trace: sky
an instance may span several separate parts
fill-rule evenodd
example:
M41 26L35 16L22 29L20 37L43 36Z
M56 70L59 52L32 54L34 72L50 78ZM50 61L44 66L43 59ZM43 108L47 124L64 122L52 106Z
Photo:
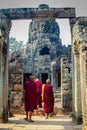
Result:
M4 0L0 0L0 8L36 8L41 4L48 4L50 8L51 7L58 8L70 7L74 7L76 12L76 17L86 16L87 18L87 0ZM28 40L28 34L29 24L30 20L24 20L18 21L20 20L14 20L13 22L12 20L12 25L10 33L10 38L11 36L13 37L17 37L15 38L19 41L21 41L19 40L24 41L25 44ZM68 45L66 44L71 44L71 38L70 29L69 20L67 19L57 19L60 29L60 37L62 40L62 44Z

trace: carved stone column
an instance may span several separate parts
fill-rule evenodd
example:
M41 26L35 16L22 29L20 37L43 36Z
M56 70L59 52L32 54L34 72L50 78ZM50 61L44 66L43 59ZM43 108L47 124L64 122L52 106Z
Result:
M57 65L56 61L53 61L51 64L51 80L53 87L53 88L55 92L58 88L58 78L57 67L56 63Z
M75 78L75 90L74 88L75 92L74 90L75 102L75 109L74 113L75 119L77 123L77 125L80 121L82 113L82 109L81 105L82 107L81 102L81 77L80 64L80 54L77 52L75 52L74 55L74 72L75 76L74 74Z
M3 69L4 71L3 65L2 52L2 47L0 47L0 120L2 123L2 119L3 107Z
M11 21L6 18L7 17L1 16L0 19L0 122L7 122L8 120L8 44L9 34L9 30L11 26L11 22L10 24Z
M81 92L81 77L80 62L80 50L79 52L80 48L81 39L79 35L81 34L79 26L78 18L76 19L71 19L71 24L72 40L72 100L73 98L72 105L73 103L72 108L73 119L77 124L81 123L82 119L82 107Z
M82 99L82 111L83 125L83 129L81 130L86 130L87 128L87 43L82 43L80 51L81 61L80 59L81 69L81 85Z
M72 113L74 116L75 110L75 77L74 74L75 76L74 65L74 53L73 49L72 50L71 58L72 62ZM74 38L73 29L74 25L76 22L76 18L72 18L68 20L70 20L71 34L71 36L72 48L73 48L74 44L73 43L73 36Z
M62 57L61 60L61 97L62 105L63 109L70 111L72 110L71 107L72 109L72 104L71 106L72 102L72 88L71 84L72 86L71 77L71 65L68 61L68 59L65 55L65 57Z

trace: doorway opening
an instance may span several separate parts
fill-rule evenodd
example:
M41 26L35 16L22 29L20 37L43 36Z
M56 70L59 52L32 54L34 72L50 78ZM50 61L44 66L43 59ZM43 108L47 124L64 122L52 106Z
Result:
M24 73L23 76L23 84L30 79L28 78L33 74L29 73Z
M48 74L46 73L42 73L41 80L42 78L42 83L45 84L47 79L48 79Z

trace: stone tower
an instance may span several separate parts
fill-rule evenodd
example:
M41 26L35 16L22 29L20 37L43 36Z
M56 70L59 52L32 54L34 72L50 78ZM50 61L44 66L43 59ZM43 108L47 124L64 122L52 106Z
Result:
M32 74L36 76L38 78L44 83L45 83L47 78L50 78L53 85L55 89L58 87L58 70L60 70L60 62L59 60L62 54L63 54L62 51L63 51L62 44L60 36L60 29L58 23L57 24L56 19L34 19L30 22L29 27L29 33L28 42L26 46L27 46L26 51L26 55L27 53L25 60L24 65L24 69L25 77L26 77ZM42 4L41 6L40 4L38 10L42 10L42 13L44 10L48 10L50 9L48 5ZM26 62L28 63L25 64L25 62ZM26 74L27 73L29 74Z

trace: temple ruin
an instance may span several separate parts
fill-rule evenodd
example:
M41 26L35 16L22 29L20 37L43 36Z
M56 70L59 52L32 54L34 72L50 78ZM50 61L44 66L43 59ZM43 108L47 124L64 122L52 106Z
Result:
M56 89L57 88L59 84L58 77L51 75L56 71L56 67L57 69L61 70L61 86L60 86L62 90L62 105L67 108L66 99L68 99L69 100L68 105L73 108L72 109L72 116L74 121L78 124L79 124L82 118L83 124L83 130L86 130L87 124L87 101L86 103L87 97L86 90L87 82L86 84L87 75L86 70L87 70L86 66L87 60L86 61L87 54L86 56L87 50L87 18L85 17L76 17L74 8L51 8L50 9L48 5L40 5L39 8L25 8L1 9L0 12L0 29L1 33L0 40L0 88L1 86L0 93L0 121L3 122L7 122L8 120L8 54L9 38L9 34L11 27L11 20L20 19L32 19L32 21L30 27L29 35L31 36L31 39L29 38L27 46L27 50L31 53L28 53L28 57L27 57L22 60L27 61L27 58L29 58L28 66L29 65L30 68L32 63L31 60L31 56L33 56L34 67L35 69L28 72L29 74L33 73L45 82L44 75L50 78L52 78L52 84L54 84L55 88ZM49 29L48 22L50 26L51 21L54 25L56 17L57 18L69 18L72 38L71 62L70 64L66 56L62 56L62 47L61 45L60 38L61 37L56 37L56 34L54 30L54 35L51 35L52 28ZM22 70L24 71L24 75L27 77L26 73L27 69L26 70L27 66L22 69L22 66L19 70L20 79L19 77L15 80L21 83L21 78ZM21 84L19 87L15 86L15 91L22 91ZM59 58L61 54L61 66L58 68ZM17 57L14 60L14 62L20 61L21 64L21 58ZM54 53L52 47L54 47L54 51L56 48L56 52L61 52L61 53ZM59 36L59 26L58 28L57 32L58 36ZM32 44L30 44L33 39L33 49L31 45ZM15 69L15 71L15 75L18 75L18 71L17 74ZM57 82L57 86L56 86L55 86L55 82ZM37 24L39 20L40 24ZM57 81L54 82L55 78ZM53 41L57 41L58 45L57 43ZM37 67L38 65L39 63L39 68ZM55 24L55 26L58 26L58 25ZM50 19L50 23L49 21L48 19ZM38 28L39 26L39 29L35 29ZM52 53L53 55L50 54Z

